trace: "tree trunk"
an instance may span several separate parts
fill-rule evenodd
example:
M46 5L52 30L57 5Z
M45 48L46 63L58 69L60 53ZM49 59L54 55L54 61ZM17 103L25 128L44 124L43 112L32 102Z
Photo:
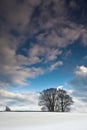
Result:
M64 107L63 98L61 98L61 111L64 112Z

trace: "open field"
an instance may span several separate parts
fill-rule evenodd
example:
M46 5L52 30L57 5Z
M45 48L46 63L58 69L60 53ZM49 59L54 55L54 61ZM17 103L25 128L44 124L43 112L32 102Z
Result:
M54 130L52 129L59 130L57 129L62 130L87 130L87 113L59 113L53 112L55 113L45 112L0 112L0 130Z

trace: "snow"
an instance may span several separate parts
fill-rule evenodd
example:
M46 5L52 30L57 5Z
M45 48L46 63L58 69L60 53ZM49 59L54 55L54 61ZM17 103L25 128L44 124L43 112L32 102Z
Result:
M61 113L53 112L55 113L47 112L0 112L0 130L51 130L55 129L53 130L59 130L57 129L62 130L87 130L87 113Z

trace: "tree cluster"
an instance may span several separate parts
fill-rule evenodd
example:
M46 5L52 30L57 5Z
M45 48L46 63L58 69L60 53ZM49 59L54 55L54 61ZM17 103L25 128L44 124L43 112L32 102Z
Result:
M73 101L70 95L68 95L66 91L61 89L58 89L58 90L55 88L51 88L49 89L43 90L40 94L40 96L39 105L42 106L42 111L48 111L52 112L56 111L61 112L66 112L70 111L70 107L73 103Z

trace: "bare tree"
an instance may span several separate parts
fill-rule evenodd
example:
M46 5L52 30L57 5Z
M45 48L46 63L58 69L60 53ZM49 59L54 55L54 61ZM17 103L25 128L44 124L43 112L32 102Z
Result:
M46 110L50 111L54 111L55 107L54 109L55 105L55 99L56 89L55 88L52 88L44 90L39 94L41 94L40 98L39 105L44 107Z
M11 111L11 110L7 105L5 111Z
M39 105L42 106L42 112L44 107L44 111L49 111L53 112L56 111L61 112L70 111L70 104L71 106L73 102L71 97L69 96L65 90L58 89L58 90L54 88L50 88L50 89L43 90L40 94L40 96Z
M68 95L66 91L61 89L58 89L56 92L56 98L55 96L56 103L55 104L56 108L55 106L56 110L56 111L63 112L65 112L70 111L70 107L73 103L73 101L70 95Z

